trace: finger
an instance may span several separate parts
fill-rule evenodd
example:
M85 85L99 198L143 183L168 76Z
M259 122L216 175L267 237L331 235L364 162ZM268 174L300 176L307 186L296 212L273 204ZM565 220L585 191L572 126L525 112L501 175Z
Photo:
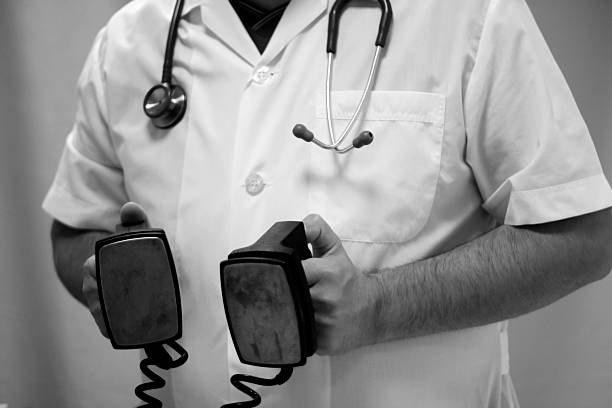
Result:
M94 319L94 320L100 331L104 336L108 338L108 334L106 328L102 314L101 306L98 293L98 288L96 279L89 274L85 274L83 281L82 291L84 295L89 310Z
M315 313L315 317L318 319L331 313L334 309L333 300L329 298L328 290L322 285L315 285L309 289L312 304Z
M96 260L95 255L92 255L84 262L83 267L85 274L90 276L94 278L95 280L96 274L96 264L95 266Z
M311 287L321 280L325 272L320 266L321 260L318 258L308 258L310 259L303 260L302 264L308 285L310 287Z
M315 313L315 321L317 336L317 348L316 353L320 355L329 355L333 354L334 347L333 345L335 336L333 333L333 325L329 323L329 319L325 318L323 314L319 313Z
M95 278L87 274L83 280L82 288L82 292L89 308L93 307L97 303L99 303L99 299L97 282Z
M97 304L99 304L98 286L97 283L95 263L96 259L94 255L92 255L84 262L83 266L84 274L83 272L82 292L87 304L90 309Z
M128 231L134 229L149 228L148 218L143 208L138 204L134 202L126 202L122 207L120 211L120 218L121 222L120 226L118 226L117 230L126 230Z
M313 253L315 257L320 257L336 249L341 246L341 241L332 229L319 214L310 214L303 219L307 242L311 244L313 249Z
M90 313L91 313L97 326L98 326L99 330L104 337L109 338L107 330L102 313L100 304L98 302L94 307L90 309Z

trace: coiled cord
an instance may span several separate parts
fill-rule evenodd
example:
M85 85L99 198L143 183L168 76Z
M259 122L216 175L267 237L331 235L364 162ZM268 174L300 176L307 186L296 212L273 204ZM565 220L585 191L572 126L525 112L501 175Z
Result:
M272 379L268 379L242 374L235 374L230 379L230 383L236 388L250 397L251 397L251 400L244 401L226 404L220 408L250 408L258 406L261 402L261 396L254 390L245 384L245 382L265 386L280 385L286 382L291 377L293 369L292 367L283 367L279 373Z
M146 357L140 363L140 368L142 373L152 381L146 382L137 386L135 389L135 395L147 404L138 406L138 408L162 408L162 402L152 396L147 394L146 392L156 389L160 389L164 387L166 383L164 379L150 369L151 366L157 366L152 358Z
M135 389L135 395L146 403L137 408L162 408L163 403L145 392L163 388L166 384L165 380L149 368L155 366L165 370L177 367L185 363L188 357L188 353L175 341L165 343L180 355L176 360L173 360L169 353L165 350L162 344L156 344L145 347L145 352L147 356L140 363L140 371L151 381L138 385Z

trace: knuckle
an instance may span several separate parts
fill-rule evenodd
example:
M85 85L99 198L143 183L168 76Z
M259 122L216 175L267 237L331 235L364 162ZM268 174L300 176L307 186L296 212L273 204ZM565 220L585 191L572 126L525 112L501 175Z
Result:
M309 213L306 217L306 219L314 220L322 218L321 217L321 215L317 213Z
M83 294L88 295L97 295L97 289L98 289L96 281L89 278L90 279L84 278L82 286L82 290Z
M84 267L88 268L95 267L95 259L96 259L95 255L92 255L86 259L84 263Z
M86 276L95 277L96 273L96 260L94 255L93 255L87 259L84 263L83 266Z
M306 223L313 224L320 224L323 220L323 218L317 213L310 213L304 218L304 222Z
M337 305L335 301L331 297L327 296L321 296L313 299L313 306L318 313L323 317L332 317L337 309Z

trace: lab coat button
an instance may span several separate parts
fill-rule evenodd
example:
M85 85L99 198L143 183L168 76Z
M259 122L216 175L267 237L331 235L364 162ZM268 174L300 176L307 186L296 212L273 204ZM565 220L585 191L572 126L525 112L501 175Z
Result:
M258 84L262 84L266 83L272 74L269 67L265 66L263 66L256 70L253 76L252 77L253 82L254 82Z
M265 185L264 180L259 174L253 173L246 178L245 183L245 187L248 194L253 195L257 195L263 191Z

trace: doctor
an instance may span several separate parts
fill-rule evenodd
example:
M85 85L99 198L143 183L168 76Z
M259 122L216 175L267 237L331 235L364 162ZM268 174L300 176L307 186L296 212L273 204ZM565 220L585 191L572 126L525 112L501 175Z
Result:
M316 258L304 262L315 306L319 350L285 385L261 390L265 407L371 408L376 407L518 407L509 374L505 320L537 309L605 276L612 267L612 192L604 176L586 126L524 0L394 1L394 21L372 92L357 126L375 134L373 144L340 156L292 137L292 125L304 122L320 139L326 136L324 84L328 0L257 1L186 0L174 54L173 82L184 87L189 97L185 117L172 129L156 129L142 111L142 96L159 78L173 0L138 0L125 5L98 34L79 80L76 118L44 207L55 219L52 230L55 261L62 283L98 317L99 311L89 278L94 240L112 231L126 200L141 203L151 224L168 232L180 277L184 314L183 346L191 353L187 364L171 373L176 407L213 407L245 398L227 381L234 372L271 377L276 371L240 365L232 346L224 317L218 274L219 262L233 249L252 242L276 221L304 219ZM341 17L331 108L337 133L342 130L357 105L373 53L379 12L365 2L356 2Z

